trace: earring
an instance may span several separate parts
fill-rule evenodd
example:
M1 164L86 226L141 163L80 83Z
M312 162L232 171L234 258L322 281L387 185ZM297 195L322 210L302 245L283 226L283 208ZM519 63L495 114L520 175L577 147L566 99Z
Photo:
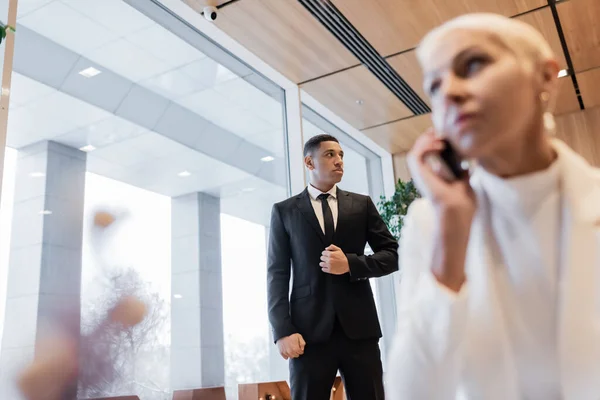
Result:
M550 97L549 92L543 92L539 95L541 100L544 105L544 109L546 110L543 114L543 123L545 130L547 134L551 135L555 134L556 128L556 124L555 119L553 115L548 109L548 104Z

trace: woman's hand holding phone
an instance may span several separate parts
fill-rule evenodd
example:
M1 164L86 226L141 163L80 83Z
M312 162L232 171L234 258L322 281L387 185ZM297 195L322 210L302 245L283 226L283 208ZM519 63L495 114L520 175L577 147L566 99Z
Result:
M469 183L468 174L462 174L459 178L455 176L442 158L440 154L446 150L447 142L437 136L432 128L419 137L407 157L408 166L415 184L422 195L432 202L436 215L434 255L433 260L432 271L440 283L455 291L459 291L465 280L464 266L471 225L477 207L475 195Z

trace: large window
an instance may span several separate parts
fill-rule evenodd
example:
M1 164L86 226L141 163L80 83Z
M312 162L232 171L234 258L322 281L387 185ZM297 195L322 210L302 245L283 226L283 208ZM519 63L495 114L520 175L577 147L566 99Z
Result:
M104 356L110 362L102 378L87 370L81 375L80 398L136 394L143 400L171 399L174 390L226 385L229 400L237 398L237 384L269 379L269 352L272 347L266 312L266 240L272 204L289 196L285 142L284 91L152 0L67 0L25 2L19 5L17 50L14 65L0 221L0 289L7 287L0 299L0 316L5 323L0 352L0 368L29 361L33 355L36 336L44 335L43 326L65 314L75 318L81 310L80 330L85 340L121 294L133 294L146 302L148 313L144 323L123 333L102 335ZM15 398L8 382L1 381L0 398Z
M14 197L15 181L16 173L15 169L17 158L17 152L13 149L6 149L4 163L2 182L2 195L0 207L0 294L7 293L7 282L9 261L10 249L10 240L12 224L12 212ZM4 320L6 296L0 295L0 343L1 343L4 324Z
M82 298L81 310L83 334L88 334L97 327L107 309L111 307L123 290L142 299L150 310L144 323L131 332L131 336L112 338L123 342L115 348L115 362L122 367L119 372L123 377L106 386L98 393L91 391L84 394L93 396L111 394L136 393L142 398L162 398L170 393L169 371L170 343L170 229L170 198L162 195L92 173L87 173L85 189L82 272L81 282ZM94 225L94 216L106 211L116 218L110 226L102 229Z
M79 399L136 394L143 400L171 400L173 391L225 385L228 399L236 400L238 383L286 379L287 369L271 339L267 315L266 294L266 264L271 205L289 196L289 171L283 90L214 43L155 0L46 0L19 2L17 55L14 59L0 218L0 368L5 378L34 357L36 341L50 331L46 327L66 317L71 335L81 335L82 351L93 351L105 363L98 370L82 363ZM347 190L372 196L375 202L382 192L381 162L379 157L307 107L303 107L304 139L324 131L338 137L346 153L346 173L341 186ZM120 296L130 294L142 299L148 308L143 324L117 332L100 323ZM13 380L0 379L0 398L17 398Z
M224 313L227 398L233 399L237 398L237 384L264 381L269 380L269 349L273 345L269 337L269 325L266 317L267 303L266 288L267 228L263 225L224 214L221 217L221 225Z

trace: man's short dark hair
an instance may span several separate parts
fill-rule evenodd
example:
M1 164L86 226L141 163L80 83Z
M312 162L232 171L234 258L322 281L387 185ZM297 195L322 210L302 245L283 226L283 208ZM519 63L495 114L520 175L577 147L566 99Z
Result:
M312 155L319 148L321 143L330 141L334 142L339 143L338 139L332 135L326 134L321 134L315 136L311 138L305 143L304 148L304 156Z

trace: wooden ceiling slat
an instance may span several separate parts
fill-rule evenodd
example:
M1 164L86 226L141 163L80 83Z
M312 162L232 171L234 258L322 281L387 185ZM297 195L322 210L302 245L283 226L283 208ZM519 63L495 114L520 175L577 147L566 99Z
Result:
M597 134L600 132L600 107L595 108L564 115L556 119L557 127L556 136L567 143L571 147L593 165L600 167L600 135Z
M567 69L567 64L556 26L551 9L547 7L515 18L532 26L536 29L541 32L549 44L557 58L561 69Z
M438 0L332 0L335 5L374 47L382 56L388 56L415 47L423 36L431 29L444 22L462 14L473 12L492 12L512 16L548 5L546 0L501 0L497 1L481 0L466 0L460 1Z
M557 9L573 65L576 72L590 69L600 67L600 1L596 0L573 0L557 4Z
M429 114L409 118L370 129L362 130L366 135L392 154L407 152L413 145L417 137L432 126L430 113Z
M297 83L306 81L359 64L361 63L296 0L241 0L222 8L215 24L226 33L288 78Z
M600 67L577 74L577 79L580 90L584 104L586 108L590 108L600 106Z
M363 129L367 127L377 125L412 115L411 111L364 66L360 66L310 82L301 86L303 90L358 129Z
M423 89L423 75L419 64L416 57L415 51L409 51L396 56L389 57L387 61L419 96L430 106L430 103L428 98Z
M572 82L571 77L563 77L558 80L558 90L556 102L553 113L554 112L555 115L559 115L574 112L580 110L579 102L578 101L573 83Z
M223 7L216 23L218 27L286 76L297 83L310 81L302 85L302 89L358 129L363 129L378 142L395 153L408 150L418 134L430 125L429 116L414 117L393 123L388 122L413 115L366 67L357 66L360 62L296 0L242 0ZM398 52L413 48L427 31L445 21L466 12L494 12L506 15L524 14L516 18L533 26L544 35L557 55L561 68L566 68L566 61L551 10L545 0L463 0L459 2L442 0L370 0L367 7L364 0L331 0L381 54L388 57L387 61L425 102L429 102L422 88L422 75L414 51ZM575 70L580 71L600 66L600 0L572 0L557 5ZM595 88L600 87L600 69L577 74L586 108L600 105L600 96ZM579 106L570 77L559 79L559 94L555 109L556 116L578 111ZM183 0L199 11L208 0ZM362 99L362 106L356 103ZM382 125L371 129L365 128Z

